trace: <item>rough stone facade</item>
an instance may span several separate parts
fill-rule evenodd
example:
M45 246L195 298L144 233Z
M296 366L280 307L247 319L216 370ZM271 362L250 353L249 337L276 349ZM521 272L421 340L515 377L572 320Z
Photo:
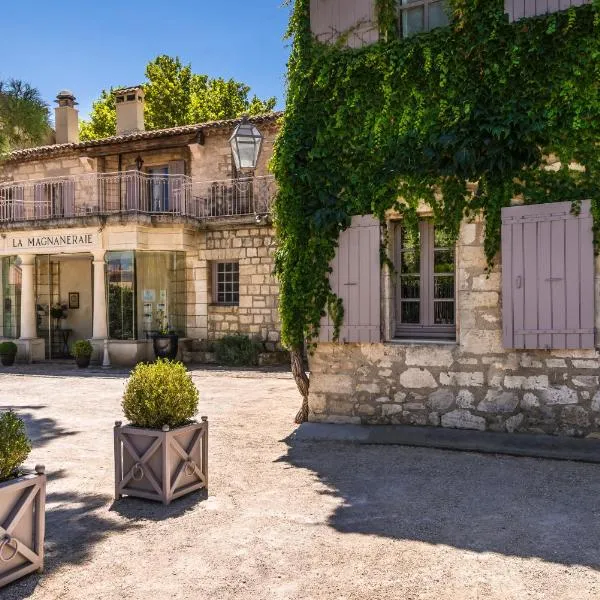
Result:
M227 214L196 220L175 215L155 216L125 213L104 218L96 215L12 222L0 221L2 231L46 231L58 233L84 228L104 231L105 247L111 250L184 251L186 259L186 337L194 341L210 342L232 332L247 334L262 342L264 350L273 352L281 349L277 306L278 286L273 275L274 232L267 214L268 208L266 199L258 223L254 214L239 216ZM137 169L136 162L143 160L142 172L154 167L163 167L174 161L184 161L184 174L192 179L192 195L202 197L207 187L221 180L231 180L236 177L229 141L235 122L226 126L200 125L193 131L176 131L173 135L137 139L135 135L109 139L89 145L61 145L42 149L36 154L18 154L0 162L0 183L31 181L36 182L55 177L73 177L76 182L74 204L77 209L86 206L97 189L95 177L77 178L85 174L108 173ZM213 263L239 261L239 306L217 305L213 297ZM278 114L259 118L256 122L264 137L262 150L254 177L270 176L268 166L278 128ZM0 244L0 255L12 253ZM27 199L34 198L30 185ZM273 185L267 193L275 192ZM233 185L226 181L223 186Z
M457 343L410 343L394 340L381 344L320 344L310 359L310 420L318 422L341 422L371 424L402 424L510 432L527 432L600 437L600 354L596 350L506 351L502 345L501 314L501 273L498 266L487 275L483 246L483 223L477 222L463 224L457 248ZM383 289L389 291L390 285L386 274Z
M224 226L201 233L197 255L189 258L188 294L194 294L198 300L188 316L188 335L192 338L214 340L234 332L247 334L264 342L267 350L279 350L280 330L277 305L279 289L273 274L274 231L271 225L246 224L234 226ZM239 306L223 306L215 303L213 293L213 265L217 262L239 262Z

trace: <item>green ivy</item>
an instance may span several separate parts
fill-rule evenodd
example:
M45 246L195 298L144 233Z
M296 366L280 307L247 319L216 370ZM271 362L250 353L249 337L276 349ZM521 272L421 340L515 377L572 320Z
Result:
M417 223L417 208L422 199L431 205L435 220L456 237L462 220L480 212L486 219L485 253L491 266L500 246L501 209L519 194L528 203L592 198L597 243L600 239L600 151L600 2L545 16L509 24L503 11L503 0L449 0L453 25L401 40L396 33L395 0L376 0L381 42L357 50L315 41L310 32L309 0L295 0L290 25L293 44L289 67L286 115L275 149L273 166L279 185L275 214L279 243L275 265L280 282L280 308L283 343L295 349L318 334L321 318L329 308L338 329L343 317L343 307L329 287L328 276L340 232L348 226L353 215L374 213L384 222L386 211L395 207L409 223ZM556 172L544 165L547 156L556 156L563 166Z

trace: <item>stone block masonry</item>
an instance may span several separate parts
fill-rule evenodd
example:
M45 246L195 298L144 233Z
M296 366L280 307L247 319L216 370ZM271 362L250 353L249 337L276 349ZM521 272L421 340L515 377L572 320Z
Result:
M193 338L213 340L237 332L259 339L268 351L280 350L280 328L278 312L278 301L279 287L273 274L274 266L274 230L271 226L248 223L224 226L202 232L198 250L198 259L189 259L188 264L188 284L198 302L189 306L188 335ZM237 262L239 266L239 306L218 305L214 297L213 265L220 262Z
M599 380L600 358L597 352L591 350L584 361L569 357L557 359L554 353L543 351L513 352L500 355L482 355L467 353L458 347L442 344L408 345L392 344L320 344L310 359L310 420L316 422L347 422L351 423L423 425L502 432L521 432L600 437L600 393Z
M483 250L483 223L481 219L462 224L456 251L456 343L413 343L393 339L393 294L384 294L382 313L387 316L382 325L389 343L373 344L319 344L309 360L311 377L309 403L311 421L374 424L403 424L507 432L525 432L600 437L600 355L597 350L506 350L502 343L502 307L500 258L496 259L494 268L489 273ZM391 274L384 274L384 289L393 289ZM600 290L600 263L596 263L596 288ZM600 327L600 302L596 301L596 328Z

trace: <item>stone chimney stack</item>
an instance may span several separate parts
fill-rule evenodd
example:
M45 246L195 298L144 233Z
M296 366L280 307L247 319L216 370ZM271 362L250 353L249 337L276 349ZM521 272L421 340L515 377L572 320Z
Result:
M75 107L77 105L75 97L71 91L67 90L61 90L57 96L56 101L58 105L55 109L55 118L56 144L71 143L75 143L79 142L79 134L78 111Z
M128 133L145 130L144 117L144 92L141 86L119 89L114 91L116 108L117 122L117 135L122 135Z

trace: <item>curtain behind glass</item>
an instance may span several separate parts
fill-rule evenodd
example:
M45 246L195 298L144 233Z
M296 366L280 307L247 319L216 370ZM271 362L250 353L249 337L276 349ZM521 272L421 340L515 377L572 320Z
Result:
M135 258L133 250L123 252L107 252L107 259L108 318L109 338L119 340L128 340L135 339L136 335L135 310L135 298L136 292L135 279Z
M16 257L13 256L0 258L0 288L1 292L0 313L0 338L10 338L17 339L20 335L21 282L21 270L16 264Z
M185 275L185 254L181 252L136 252L136 275L138 290L137 314L138 332L138 339L145 339L155 333L169 333L173 332L179 335L185 335L186 296Z

